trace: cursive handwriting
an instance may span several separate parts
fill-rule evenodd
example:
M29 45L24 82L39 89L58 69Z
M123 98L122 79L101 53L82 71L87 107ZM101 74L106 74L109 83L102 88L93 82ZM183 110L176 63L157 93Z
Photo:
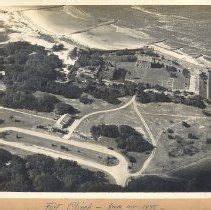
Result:
M61 208L62 204L54 202L50 202L46 204L45 207L46 210L58 210L60 206Z
M101 205L95 206L92 202L74 201L67 204L64 204L53 202L46 203L45 208L45 210L99 210L97 209L106 210L147 210L166 210L159 205L153 204L137 205L130 203L126 204L112 203L107 204L107 206L99 206Z

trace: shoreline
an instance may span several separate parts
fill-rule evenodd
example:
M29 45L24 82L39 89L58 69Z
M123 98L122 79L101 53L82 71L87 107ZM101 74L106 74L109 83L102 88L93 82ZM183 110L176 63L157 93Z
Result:
M26 41L32 44L35 44L43 46L59 57L63 61L66 66L74 64L74 60L69 57L69 52L75 47L86 49L96 50L103 51L115 51L128 49L129 50L137 50L142 48L145 46L153 47L155 52L156 52L171 60L178 60L182 64L184 68L187 68L191 70L191 80L189 90L192 92L199 93L198 84L199 76L200 72L204 72L207 71L207 66L205 63L205 59L201 58L197 59L185 53L180 50L175 51L169 46L161 42L162 43L147 44L149 43L141 43L137 45L137 41L130 43L131 39L127 40L128 32L123 37L124 44L121 43L122 39L119 43L114 44L116 37L115 37L118 33L113 37L113 35L111 39L112 41L110 45L107 42L103 44L104 32L108 37L108 34L111 38L111 31L108 31L108 27L112 27L117 28L112 21L111 25L98 24L97 29L93 26L89 27L88 33L85 29L81 31L80 29L81 33L66 34L62 31L63 34L61 36L61 32L56 31L56 26L49 25L44 28L43 25L47 24L40 15L36 16L32 19L23 11L13 12L9 11L1 16L6 15L8 16L5 19L3 16L3 22L6 22L5 27L18 32L9 34L9 41L5 42L18 41ZM59 43L63 44L65 49L59 52L53 52L52 48L54 44L59 44ZM63 67L63 71L66 75L68 72L67 67ZM33 14L37 14L38 10L34 10L29 12ZM90 39L89 35L90 31L92 33L94 38ZM52 39L50 42L47 38ZM127 30L123 27L123 31ZM141 35L146 36L146 33Z
M80 33L72 32L72 34L63 32L58 32L53 26L43 27L35 23L39 22L39 23L44 21L43 18L34 15L38 12L36 10L32 10L32 14L28 16L24 10L19 12L11 12L11 15L14 19L18 19L30 29L37 33L39 33L50 36L58 42L72 42L72 44L68 44L68 48L74 49L75 45L79 47L92 49L95 50L110 51L125 50L123 49L133 50L142 48L147 45L152 47L158 52L162 54L194 65L207 68L205 62L210 63L204 59L197 59L185 53L180 50L177 52L173 51L168 45L161 43L154 44L142 43L139 44L135 43L126 43L122 44L121 42L117 44L111 43L111 45L105 44L104 45L96 40L92 40L87 34L85 29ZM37 37L40 41L40 45L46 47L50 43L41 43L41 38ZM90 27L87 31L94 31L95 29L94 27ZM30 17L32 15L34 16L33 21ZM98 26L103 28L104 24ZM62 40L66 39L67 41L62 41ZM26 36L24 39L27 40ZM46 22L44 25L48 23ZM197 61L200 60L201 62Z

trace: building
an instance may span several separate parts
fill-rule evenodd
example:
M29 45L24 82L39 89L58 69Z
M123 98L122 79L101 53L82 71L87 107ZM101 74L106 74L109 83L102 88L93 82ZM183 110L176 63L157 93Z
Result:
M207 87L207 97L208 101L210 101L211 103L211 70L208 70L208 74Z
M53 127L57 129L63 129L67 127L71 124L72 124L74 120L72 116L68 114L65 114L61 116L54 125Z

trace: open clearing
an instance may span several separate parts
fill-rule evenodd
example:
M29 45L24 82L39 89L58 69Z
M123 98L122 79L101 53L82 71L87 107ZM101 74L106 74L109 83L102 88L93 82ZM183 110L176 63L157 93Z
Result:
M33 129L38 125L51 126L53 125L55 121L53 120L45 119L38 116L39 117L35 117L35 116L22 113L5 109L0 109L0 119L4 120L4 122L0 124L0 127L11 127L11 126L24 128Z
M133 127L141 127L142 125L141 121L140 120L134 110L131 104L129 106L123 109L119 110L113 112L113 111L110 112L97 114L89 117L82 122L77 129L78 132L86 133L90 133L90 128L94 125L106 124L121 125L127 125Z
M34 145L47 148L65 153L70 154L70 153L81 157L85 159L89 158L90 159L105 165L107 165L107 157L111 157L104 154L98 152L87 150L89 149L82 148L84 149L75 146L63 143L55 142L54 141L43 138L41 138L34 136L26 134L13 131L7 131L4 139L7 141L18 142L22 143L25 145ZM113 165L118 164L118 160L117 162Z
M207 133L207 129L208 123L207 119L192 119L186 122L190 125L189 129L180 123L174 124L176 125L172 127L173 133L166 132L161 134L158 140L156 152L155 156L151 163L145 172L147 174L164 174L169 173L173 170L175 170L180 167L188 165L197 161L209 155L211 151L209 147L207 147L206 141ZM172 152L173 149L175 152L175 156L169 155L169 152ZM189 136L190 133L198 138L193 138ZM169 135L174 137L172 139L169 138ZM187 152L181 152L185 150Z
M142 113L153 115L153 114L158 115L162 114L163 115L171 115L184 116L182 117L191 116L204 116L202 112L202 109L196 108L198 107L189 106L181 104L169 103L156 103L140 104L139 102L138 106L141 112L144 112ZM176 116L172 116L174 117Z
M121 103L117 105L111 104L107 102L100 99L97 99L95 98L93 103L91 104L84 104L77 99L73 99L62 97L64 96L55 95L58 99L70 105L71 105L76 108L81 112L81 116L83 116L90 113L97 111L105 110L110 109L114 109L118 107L121 107L125 102L129 100L129 97L120 98L121 102Z
M25 157L25 156L34 154L34 153L24 150L17 148L2 144L0 144L0 148L6 150L15 155L17 155L21 157Z
M123 109L115 111L93 115L89 117L83 121L79 125L76 130L73 134L74 138L77 137L79 141L88 141L96 143L105 146L109 148L113 148L118 151L123 152L121 150L117 148L117 144L113 138L104 137L100 137L98 141L95 141L91 136L90 130L92 126L97 125L104 124L123 125L127 125L139 129L135 129L140 132L145 136L148 141L150 141L150 138L146 131L142 122L135 111L133 106L131 103L130 105ZM144 152L140 153L136 152L131 152L127 154L135 158L137 162L133 164L131 163L130 162L131 172L135 172L139 171L144 163L148 158L150 154L151 153Z
M5 127L15 127L24 128L32 130L40 131L40 132L57 136L59 135L59 133L51 132L50 130L53 125L54 125L55 121L47 118L43 118L39 116L37 116L31 115L27 113L25 114L17 110L11 111L13 110L1 109L0 107L0 119L4 121L1 123L0 124L0 128ZM43 129L36 127L40 125L41 125L47 128L45 129Z

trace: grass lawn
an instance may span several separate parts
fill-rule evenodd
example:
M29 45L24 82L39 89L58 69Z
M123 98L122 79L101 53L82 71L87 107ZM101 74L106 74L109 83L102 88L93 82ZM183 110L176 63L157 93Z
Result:
M135 112L132 105L129 106L123 109L111 112L97 114L89 117L82 122L77 129L78 132L86 133L90 133L90 128L94 125L107 124L122 125L128 125L132 127L141 127L142 125L142 124L139 118Z
M83 149L78 147L63 143L61 143L46 139L22 133L12 131L8 131L6 137L5 135L5 140L15 142L20 142L26 145L30 145L32 146L34 145L51 149L53 150L76 155L81 157L85 159L90 159L105 165L107 165L107 156L108 155L97 152L86 149Z
M4 120L4 122L0 124L0 127L17 127L29 129L36 129L34 128L38 125L50 126L54 124L54 122L55 121L33 116L31 116L26 114L10 111L11 110L0 109L0 119Z
M28 151L13 147L6 145L0 144L0 148L6 150L15 155L17 155L21 157L24 157L28 155L30 155L34 154Z
M146 171L147 174L164 174L169 173L177 168L188 165L205 157L209 155L211 150L206 144L207 130L209 124L207 119L199 119L195 120L193 119L187 123L191 126L188 128L180 123L173 127L173 133L169 134L169 132L163 133L160 138L158 143L158 147L154 158L151 162L149 166ZM181 151L186 148L189 149L194 147L198 151L192 154L189 152L184 154L177 151ZM178 152L176 156L170 156L169 153L172 149ZM189 137L190 133L198 137L197 139L193 139ZM175 136L179 136L182 140L181 144ZM169 138L169 135L173 136L173 140Z

